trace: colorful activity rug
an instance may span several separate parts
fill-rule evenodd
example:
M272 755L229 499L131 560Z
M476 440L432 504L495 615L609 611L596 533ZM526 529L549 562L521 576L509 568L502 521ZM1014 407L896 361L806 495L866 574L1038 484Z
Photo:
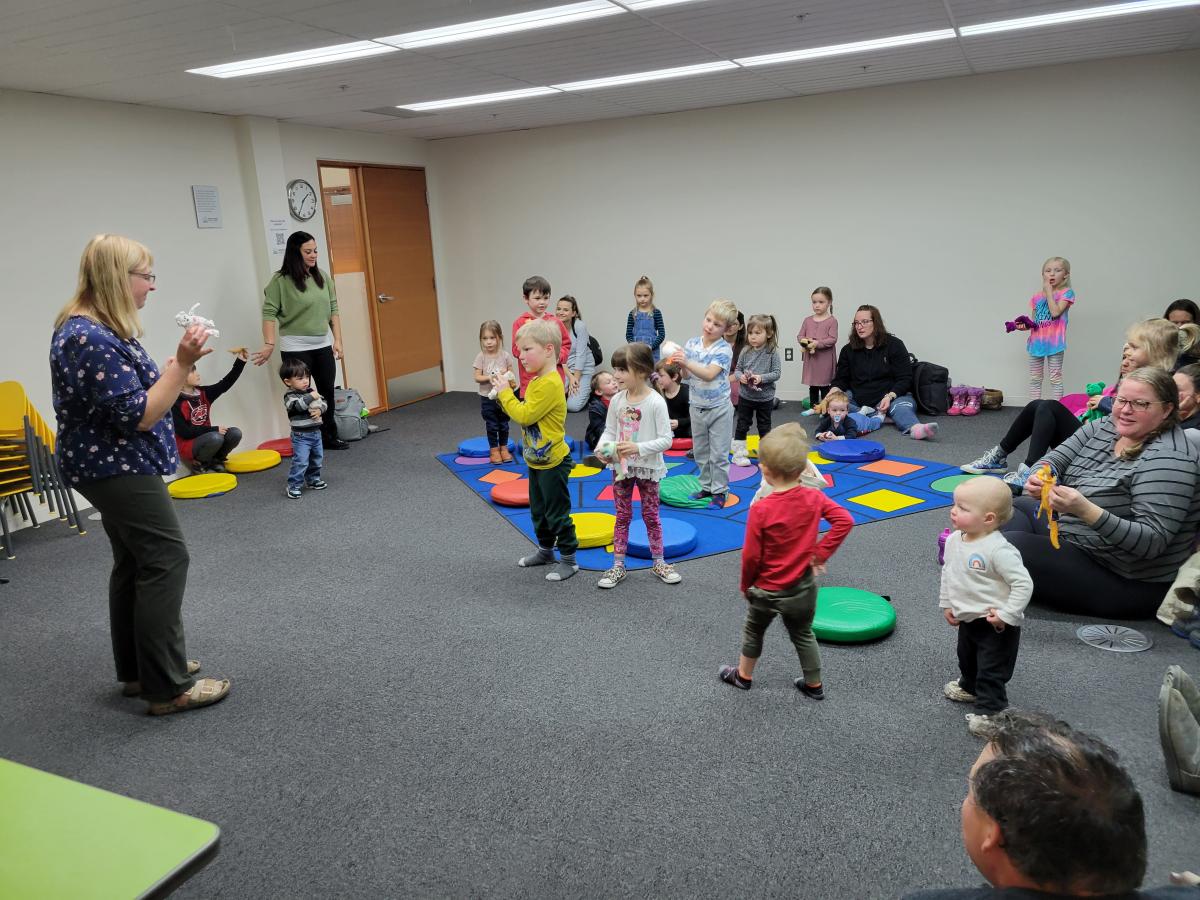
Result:
M838 463L823 459L815 449L811 455L829 484L826 493L850 512L857 526L922 511L951 506L954 486L974 476L963 475L957 467L918 459L891 456L867 463ZM666 557L671 563L736 550L742 547L750 501L762 481L757 466L730 466L730 495L725 508L718 510L673 507L663 502L659 513L668 542ZM491 466L487 458L470 458L451 453L436 457L487 504L536 544L529 507L499 505L489 497L494 486L527 479L527 469L517 454L515 463ZM569 483L573 513L615 514L611 472L577 464ZM598 571L611 567L611 531L603 546L581 548L576 556L582 569ZM667 451L668 477L699 474L696 464L682 451ZM635 492L634 518L631 528L631 545L647 543ZM588 515L585 520L589 536L603 535L605 516ZM694 529L696 544L683 552L672 552L673 535L691 536ZM650 567L652 561L634 556L632 548L625 565L631 569Z

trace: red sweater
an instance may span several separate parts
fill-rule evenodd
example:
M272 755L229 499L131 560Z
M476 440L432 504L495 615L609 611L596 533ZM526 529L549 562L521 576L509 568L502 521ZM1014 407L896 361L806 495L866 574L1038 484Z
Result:
M520 361L520 352L517 346L516 337L517 331L526 323L536 318L531 311L527 311L514 321L511 332L511 348L513 357L517 360L520 383L519 390L522 397L528 383L534 378L534 374L526 371ZM565 388L569 383L566 375L565 364L569 356L572 343L570 335L562 321L552 314L547 313L541 317L547 321L551 321L557 324L560 330L562 343L558 361L557 370Z
M786 491L772 493L753 505L749 514L743 551L740 589L743 594L753 585L767 591L779 591L794 585L812 565L825 563L847 536L854 524L850 514L819 490L799 486ZM833 526L823 539L817 539L822 518Z

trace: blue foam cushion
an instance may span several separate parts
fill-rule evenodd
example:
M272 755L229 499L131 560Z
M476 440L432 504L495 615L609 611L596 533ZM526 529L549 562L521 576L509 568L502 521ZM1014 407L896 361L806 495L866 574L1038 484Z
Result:
M684 521L667 517L660 518L663 534L664 556L669 559L684 555L696 547L699 535L693 526ZM643 559L652 559L645 523L636 517L630 527L628 547L628 554Z
M855 462L869 462L883 458L886 454L885 449L882 444L874 441L859 439L852 439L843 441L829 441L821 444L817 449L821 456L832 461L848 463Z
M461 442L458 447L458 454L465 457L484 458L489 456L489 446L487 436L481 436L467 439ZM508 443L508 448L510 452L515 452L516 448L515 442L510 439Z

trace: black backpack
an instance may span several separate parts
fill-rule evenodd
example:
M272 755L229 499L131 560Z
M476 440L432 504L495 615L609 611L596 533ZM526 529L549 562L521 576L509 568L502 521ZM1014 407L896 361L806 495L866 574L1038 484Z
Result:
M950 404L949 392L950 378L948 369L935 363L920 361L910 354L913 377L913 394L918 411L927 415L937 416L946 414Z
M594 362L597 365L601 365L603 358L603 354L600 346L597 340L594 336L589 336L589 347L593 356Z

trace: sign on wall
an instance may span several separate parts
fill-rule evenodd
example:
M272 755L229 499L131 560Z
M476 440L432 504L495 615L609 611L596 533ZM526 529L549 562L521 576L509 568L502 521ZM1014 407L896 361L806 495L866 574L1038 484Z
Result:
M197 228L222 228L222 218L218 190L217 186L205 185L191 185Z

